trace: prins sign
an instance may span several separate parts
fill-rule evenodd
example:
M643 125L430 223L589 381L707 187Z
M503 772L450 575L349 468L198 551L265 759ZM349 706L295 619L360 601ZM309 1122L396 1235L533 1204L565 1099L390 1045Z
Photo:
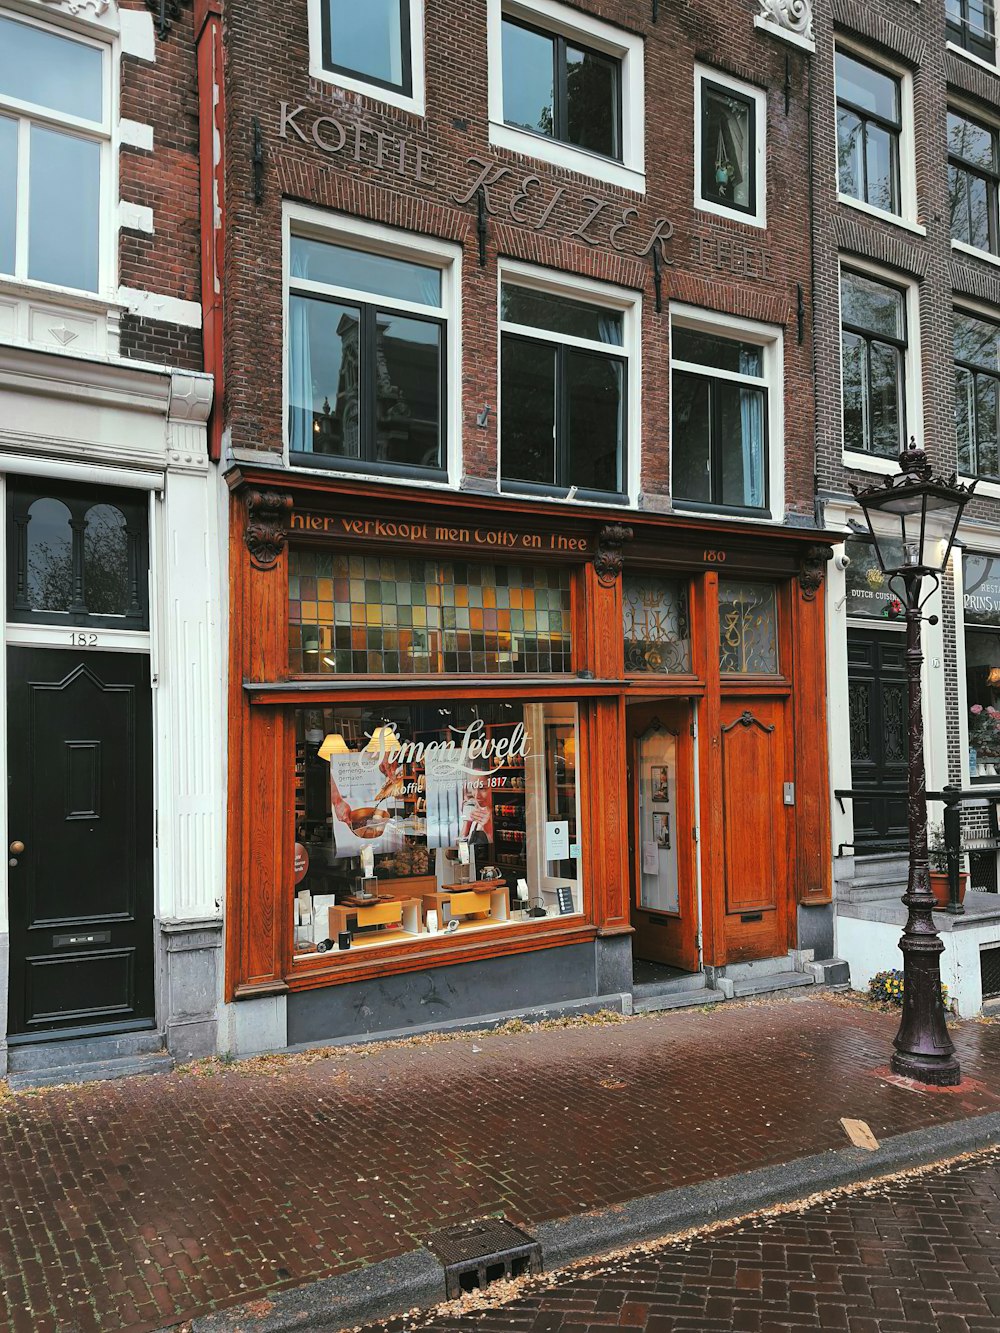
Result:
M401 543L419 546L460 547L555 553L584 556L592 552L592 541L584 535L549 532L542 534L488 526L459 525L436 522L416 522L392 519L357 518L297 511L290 516L290 531L312 534L320 534L369 543Z

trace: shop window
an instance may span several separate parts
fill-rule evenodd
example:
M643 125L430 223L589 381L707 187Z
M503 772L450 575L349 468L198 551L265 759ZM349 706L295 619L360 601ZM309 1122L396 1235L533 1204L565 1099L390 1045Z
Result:
M691 670L690 620L687 583L681 580L647 575L624 574L622 582L625 671L632 673L685 673Z
M620 187L640 190L644 187L642 38L556 0L488 0L489 115L491 144L588 174Z
M946 0L947 41L991 64L995 64L995 6L992 0Z
M431 674L458 672L493 675L531 674L572 671L570 570L563 566L499 565L325 553L293 548L289 556L290 669L297 674Z
M1000 761L1000 558L966 551L963 555L964 622L970 773L971 777L995 781Z
M952 241L993 254L1000 252L1000 238L998 224L998 183L1000 179L1000 159L997 130L950 110L947 116L949 188Z
M900 176L901 88L899 79L842 50L836 52L836 83L839 192L843 195L893 214L900 214Z
M504 281L501 287L501 390L500 471L504 488L622 502L626 497L626 446L629 361L625 343L626 311Z
M954 339L957 435L959 469L966 475L1000 479L1000 419L1000 328L994 323L957 311L954 316Z
M501 702L473 705L436 700L428 702L295 710L295 860L290 872L296 955L341 954L388 945L426 945L429 937L489 931L579 913L583 907L580 869L577 707L570 703Z
M672 410L672 494L677 500L765 515L768 509L768 388L765 363L768 349L759 343L734 339L675 323L672 329L671 390Z
M0 14L0 178L6 185L0 192L0 274L92 292L101 286L102 205L110 130L107 51L99 44L58 32L25 18Z
M764 186L766 97L763 91L697 67L695 71L696 89L695 157L696 169L695 196L697 206L722 215L739 215L745 220L764 223Z
M773 585L753 582L720 580L718 588L720 668L723 674L776 674L779 670L776 592Z
M865 538L849 538L845 543L845 553L850 559L845 574L846 615L850 618L873 619L891 622L902 621L905 614L899 595L899 586L892 587L882 569L872 541ZM880 536L880 544L887 553L887 560L897 557L900 567L903 563L902 543Z
M119 490L102 492L72 485L40 489L11 481L8 490L9 619L20 622L91 624L123 628L148 628L146 497Z
M290 243L288 444L293 462L394 475L444 478L446 452L445 407L446 401L447 321L444 306L445 276L440 268L410 259L356 249L312 236L292 235Z
M844 449L895 459L905 438L905 358L907 350L905 295L902 289L856 272L842 270L841 278L842 364Z

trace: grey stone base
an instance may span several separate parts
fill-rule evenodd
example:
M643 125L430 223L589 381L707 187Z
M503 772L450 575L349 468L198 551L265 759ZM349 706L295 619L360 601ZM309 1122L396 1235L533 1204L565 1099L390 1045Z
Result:
M797 908L797 936L798 950L802 951L811 950L814 959L825 959L834 955L834 904L830 903L813 905L799 904Z
M8 1017L9 963L9 934L0 932L0 1078L5 1077L8 1071L7 1023Z
M166 1047L175 1058L184 1060L214 1055L219 1049L218 1016L221 995L223 924L219 918L193 921L161 920L158 924L160 979L158 1013Z

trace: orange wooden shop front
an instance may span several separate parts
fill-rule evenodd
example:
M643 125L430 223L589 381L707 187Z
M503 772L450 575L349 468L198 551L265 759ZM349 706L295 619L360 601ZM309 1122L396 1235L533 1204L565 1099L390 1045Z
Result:
M231 471L231 701L227 998L280 995L309 1008L309 1019L289 1030L301 1039L424 1023L428 1011L408 1013L405 988L393 994L386 1017L349 1018L343 999L326 1015L318 990L368 986L448 967L458 1010L476 1013L629 990L633 955L688 970L783 955L798 942L801 911L831 901L822 570L829 550L816 530L754 526L398 488L246 469ZM374 857L380 900L408 903L407 913L351 907L366 866L338 847L338 794L323 797L337 766L320 768L319 751L334 746L355 757L374 750L382 724L405 749L433 715L474 721L482 736L521 735L527 755L473 784L514 783L491 793L488 842L478 824L471 869L460 869L458 844L433 852L419 793L432 770L400 768L395 812L378 811L401 832L393 853ZM358 575L381 571L383 593L400 574L441 583L463 604L463 578L483 587L543 584L558 629L500 640L507 631L403 630L399 607L389 608L375 654L348 650L366 642L358 600L317 613L304 570ZM464 915L442 930L442 903L460 889ZM320 939L327 919L358 928L352 940ZM314 782L320 817L308 819L302 790ZM521 800L535 810L522 840L517 813ZM566 843L549 842L562 817L570 824ZM496 875L493 897L479 876Z

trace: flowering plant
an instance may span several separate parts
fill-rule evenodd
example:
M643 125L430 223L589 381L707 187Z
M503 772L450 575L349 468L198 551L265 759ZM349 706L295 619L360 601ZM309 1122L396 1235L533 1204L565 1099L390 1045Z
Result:
M975 748L978 753L988 757L1000 756L1000 711L990 705L985 706L977 703L970 707L969 741L971 747Z
M903 999L904 980L902 971L897 968L877 973L869 981L869 999L879 1003L887 1003L901 1007ZM949 1000L947 986L941 982L941 996L944 1007L948 1008Z

